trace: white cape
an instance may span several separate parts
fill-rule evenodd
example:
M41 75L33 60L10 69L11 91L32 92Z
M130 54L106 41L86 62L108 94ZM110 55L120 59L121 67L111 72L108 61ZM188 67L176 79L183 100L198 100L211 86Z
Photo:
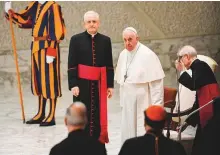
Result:
M159 59L155 53L150 49L144 45L140 43L140 46L130 66L129 67L129 72L133 73L127 77L126 81L129 83L144 83L151 82L156 80L163 79L165 76L164 72ZM125 48L120 54L117 65L115 75L115 82L116 80L118 84L123 85L124 81L124 76L126 73L126 64L128 51Z

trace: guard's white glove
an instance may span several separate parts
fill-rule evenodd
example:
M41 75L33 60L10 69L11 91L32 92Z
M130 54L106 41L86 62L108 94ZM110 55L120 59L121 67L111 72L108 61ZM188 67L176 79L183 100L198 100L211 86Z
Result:
M11 1L7 1L6 3L5 1L5 12L8 13L8 10L12 9L11 8Z
M46 61L48 64L53 62L55 57L51 56L46 56Z

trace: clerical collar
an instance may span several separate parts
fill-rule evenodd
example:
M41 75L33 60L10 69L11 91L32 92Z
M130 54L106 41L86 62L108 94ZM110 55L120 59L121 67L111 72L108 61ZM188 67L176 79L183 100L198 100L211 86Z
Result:
M190 67L192 66L195 60L197 60L197 58L196 58L191 62Z
M89 34L91 37L95 37L93 36L97 35L98 32L94 33L96 34L91 34L87 31L86 30L87 34Z

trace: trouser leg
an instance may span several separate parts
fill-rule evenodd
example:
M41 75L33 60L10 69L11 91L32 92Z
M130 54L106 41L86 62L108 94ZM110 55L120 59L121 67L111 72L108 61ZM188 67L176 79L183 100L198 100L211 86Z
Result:
M43 98L43 96L39 96L38 103L38 111L37 113L33 118L26 122L26 124L38 124L42 122L45 117L45 111L46 103L47 99Z
M40 124L40 126L51 126L56 124L55 121L55 114L56 108L57 98L53 99L49 99L50 101L50 110L48 115Z

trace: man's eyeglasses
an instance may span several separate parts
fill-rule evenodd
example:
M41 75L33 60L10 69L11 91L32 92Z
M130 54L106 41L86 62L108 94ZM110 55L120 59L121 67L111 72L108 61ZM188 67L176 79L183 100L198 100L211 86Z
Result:
M180 62L180 60L181 60L183 56L178 56L178 62Z

